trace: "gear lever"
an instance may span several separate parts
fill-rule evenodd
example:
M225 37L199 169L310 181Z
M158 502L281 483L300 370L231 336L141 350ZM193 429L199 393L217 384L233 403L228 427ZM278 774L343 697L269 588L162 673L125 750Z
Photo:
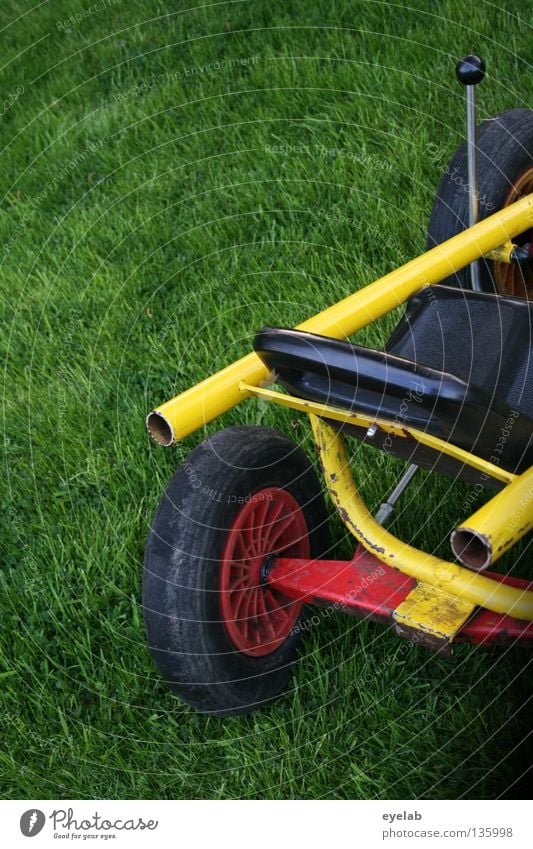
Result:
M478 222L478 193L477 170L475 89L476 85L482 80L485 74L485 63L480 57L473 55L467 55L456 63L456 75L459 81L466 87L467 103L467 146L469 213L469 228ZM478 260L471 263L471 282L473 291L481 291Z

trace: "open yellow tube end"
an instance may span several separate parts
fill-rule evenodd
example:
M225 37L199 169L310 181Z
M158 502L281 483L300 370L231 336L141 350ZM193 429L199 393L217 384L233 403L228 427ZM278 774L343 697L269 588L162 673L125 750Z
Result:
M151 411L146 418L146 426L149 434L154 441L160 445L168 448L175 441L173 429L170 423L164 415L157 411Z

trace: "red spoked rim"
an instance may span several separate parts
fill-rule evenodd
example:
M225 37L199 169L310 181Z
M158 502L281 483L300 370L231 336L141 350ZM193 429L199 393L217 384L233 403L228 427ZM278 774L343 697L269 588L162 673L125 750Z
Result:
M261 569L268 555L287 556L306 558L310 556L308 529L304 515L297 501L289 491L277 487L268 487L251 494L239 511L228 533L221 560L220 577L220 609L226 631L234 647L243 653L254 656L262 656L272 653L287 639L300 613L302 603L293 601L262 582Z
M533 264L523 267L512 264L494 262L493 275L497 290L501 294L524 298L533 299ZM512 187L504 203L504 207L533 192L533 167L528 167L520 176ZM533 227L511 240L516 244L522 245L533 240Z

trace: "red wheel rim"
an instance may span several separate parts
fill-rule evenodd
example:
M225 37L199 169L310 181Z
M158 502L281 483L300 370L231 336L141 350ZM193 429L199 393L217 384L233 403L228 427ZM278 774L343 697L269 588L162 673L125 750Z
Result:
M533 299L533 266L531 262L526 268L512 264L493 262L493 275L497 290L501 294L524 298ZM504 203L504 207L533 192L533 167L528 167L520 176L512 187ZM533 236L533 229L531 228L524 233L516 237L512 241L517 244L521 245L532 240Z
M251 495L239 511L228 533L221 560L220 577L220 609L226 631L235 648L248 655L263 656L275 651L288 637L300 613L302 603L293 601L262 583L261 569L268 555L303 557L310 557L308 530L304 515L296 499L286 490L276 487L268 487Z

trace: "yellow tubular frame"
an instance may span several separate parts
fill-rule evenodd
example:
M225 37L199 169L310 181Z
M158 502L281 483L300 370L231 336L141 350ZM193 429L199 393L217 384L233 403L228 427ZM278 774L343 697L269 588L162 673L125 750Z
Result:
M480 568L486 568L497 560L505 553L521 538L533 528L533 466L518 477L457 528L452 535L452 544L455 535L460 534L465 541L472 537L486 558L485 562L480 564ZM456 552L459 559L464 559Z
M359 496L350 471L342 437L318 415L363 426L373 424L400 437L409 436L509 485L496 497L499 520L509 514L509 499L516 490L512 484L520 479L469 453L416 429L294 398L259 387L269 374L257 354L251 353L154 410L147 418L148 431L159 444L168 445L190 434L251 395L258 395L309 414L330 494L345 524L362 545L385 562L416 579L418 594L403 613L405 622L414 622L414 627L431 633L440 628L433 612L440 599L447 599L447 612L450 616L445 632L450 639L469 613L469 605L479 605L495 612L533 622L533 592L513 587L435 557L398 540L375 521ZM436 283L475 260L502 246L533 225L533 194L530 194L304 322L297 328L339 339L345 338L403 303L424 286ZM457 600L457 610L453 610L453 598ZM533 505L527 513L532 518Z
M445 454L499 481L507 484L514 480L516 476L502 468L428 433L404 424L385 420L356 411L351 412L313 401L308 400L260 387L255 387L241 382L240 387L244 397L252 396L261 398L304 413L317 415L331 420L367 428L374 425L380 430L399 438L411 437L418 442L441 453Z
M399 540L376 522L359 495L352 476L342 437L336 430L311 413L310 418L327 488L340 516L349 530L362 545L381 560L406 574L448 596L453 596L501 614L506 614L528 621L533 621L533 591L526 591L500 582L423 552ZM499 494L504 498L506 490Z
M365 287L299 325L300 329L339 339L346 338L403 303L423 287L436 283L513 238L533 225L533 194L530 194ZM240 402L244 398L239 388L240 382L258 386L267 376L267 370L257 355L252 352L157 408L147 418L147 425L150 435L159 443L167 446L187 436Z

